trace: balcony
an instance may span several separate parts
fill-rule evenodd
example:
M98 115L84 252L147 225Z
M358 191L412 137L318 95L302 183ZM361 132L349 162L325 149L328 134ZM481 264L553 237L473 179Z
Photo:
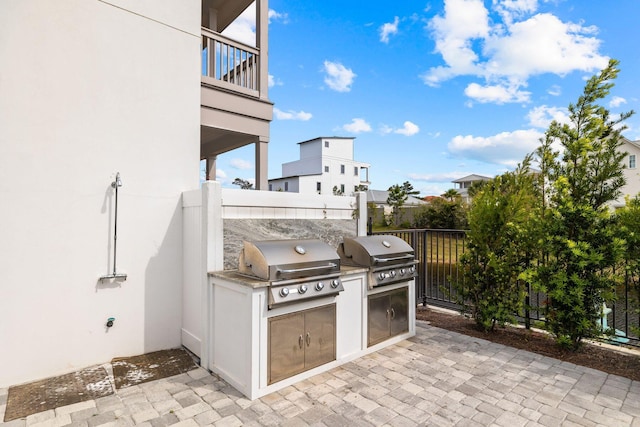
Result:
M256 144L255 164L257 189L266 188L267 152L266 144L269 140L269 128L273 113L273 105L268 98L268 60L267 56L268 30L268 2L264 0L256 0L256 46L251 46L225 36L212 28L224 29L245 10L247 1L240 5L235 1L227 1L214 0L208 6L220 8L214 14L209 7L203 9L203 25L208 22L210 28L202 27L201 109L201 142L200 159L207 159L207 174L212 180L215 176L215 160L218 155L250 144ZM231 12L225 13L225 8L232 8Z

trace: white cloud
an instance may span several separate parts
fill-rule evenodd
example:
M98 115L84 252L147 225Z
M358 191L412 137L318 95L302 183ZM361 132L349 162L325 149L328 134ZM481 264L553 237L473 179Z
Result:
M471 172L450 172L448 173L428 174L424 174L412 173L408 175L410 179L417 181L436 182L450 182L454 180L458 179L471 174Z
M529 102L531 93L529 92L519 90L520 85L516 84L508 84L502 85L502 84L482 86L476 83L470 83L465 89L464 93L469 97L481 103L494 103L498 104L511 103L515 102L520 103Z
M352 133L357 133L370 132L371 128L370 124L365 121L364 119L360 118L354 118L351 123L346 124L341 127L346 131Z
M420 129L417 125L409 121L405 121L403 127L394 131L395 133L407 136L412 136L418 133Z
M561 87L557 85L552 85L547 91L548 94L553 96L557 96L561 95L562 91L562 89Z
M252 169L253 165L249 162L245 160L237 158L233 158L235 159L230 160L230 164L234 169L245 170Z
M495 9L502 17L505 22L509 25L516 18L520 17L528 13L534 13L537 9L537 0L493 0L493 4Z
M286 13L280 13L272 9L269 9L268 14L269 22L276 21L286 24L288 23L288 14Z
M483 80L485 84L475 83L467 86L467 94L475 94L485 102L526 102L529 98L528 93L522 90L531 76L548 73L564 75L573 71L591 72L606 67L608 58L598 53L601 41L595 37L598 28L563 21L550 13L537 13L538 0L493 0L492 7L503 19L489 21L489 11L482 0L445 0L444 14L435 16L428 25L436 44L435 51L442 56L444 64L430 69L421 76L426 85L436 86L443 81L459 76L474 76Z
M254 2L233 22L222 32L223 35L251 46L256 46L255 21L256 15L255 2Z
M256 7L254 2L233 22L222 32L223 35L251 46L256 46ZM272 9L268 11L269 22L276 21L286 24L288 22L288 15L285 13L279 13Z
M530 125L538 128L547 129L553 120L554 120L562 124L571 122L570 121L567 108L553 107L549 107L545 105L532 108L527 115Z
M283 85L283 82L280 80L274 77L273 75L269 74L268 77L268 87L281 86Z
M455 137L449 142L448 147L451 153L457 156L474 159L485 162L513 167L522 161L525 155L535 150L539 144L539 140L544 134L534 129L529 130L519 130L512 132L505 132L489 137L475 137L471 135L463 136L459 135Z
M395 16L393 23L386 23L382 25L379 29L380 37L380 41L388 44L390 35L395 35L398 31L399 17Z
M395 130L389 126L385 124L382 124L379 129L380 134L385 135L393 132Z
M282 111L277 108L273 108L273 112L277 120L292 120L307 121L312 118L312 114L302 111L296 112L292 110L286 111Z
M324 61L324 70L325 74L324 82L332 89L339 92L349 92L354 80L357 75L352 70L337 62Z
M612 108L618 107L623 104L626 104L627 102L628 101L624 98L618 96L614 96L609 103L609 106Z

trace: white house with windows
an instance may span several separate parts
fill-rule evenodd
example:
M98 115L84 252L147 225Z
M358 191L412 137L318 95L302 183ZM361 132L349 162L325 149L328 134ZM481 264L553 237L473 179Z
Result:
M354 160L354 137L333 137L319 137L298 143L300 150L300 159L295 161L282 164L282 177L269 180L269 191L276 191L321 194L337 194L350 195L359 188L366 187L370 184L368 175L370 164Z
M626 196L633 197L640 193L640 172L638 169L638 160L640 160L640 140L632 141L623 137L623 143L620 148L620 150L626 152L627 154L624 160L625 167L624 172L626 183L622 190L621 197L613 203L614 208L624 206Z
M474 174L472 174L452 181L454 188L460 195L464 200L469 201L469 195L468 193L469 189L474 183L479 182L488 181L493 178L485 176Z

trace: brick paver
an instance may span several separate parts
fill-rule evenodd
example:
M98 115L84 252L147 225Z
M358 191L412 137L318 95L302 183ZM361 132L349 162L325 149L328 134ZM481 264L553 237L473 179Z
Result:
M248 400L223 381L201 369L176 376L119 390L113 395L46 411L7 423L1 427L60 427L68 425L88 427L149 426L199 427L204 426L394 426L538 426L640 426L640 383L594 370L440 329L419 321L415 337L253 401ZM0 421L4 417L8 389L0 389Z

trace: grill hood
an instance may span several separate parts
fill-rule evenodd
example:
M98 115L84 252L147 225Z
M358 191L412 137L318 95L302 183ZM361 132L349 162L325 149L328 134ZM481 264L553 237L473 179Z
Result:
M373 235L351 238L344 238L338 249L339 255L343 264L368 267L372 267L405 263L414 261L414 251L412 247L402 239L396 236L388 235Z
M239 256L238 269L240 273L271 281L299 278L338 273L340 269L340 258L335 249L319 239L296 239L289 240L243 241L243 247Z

